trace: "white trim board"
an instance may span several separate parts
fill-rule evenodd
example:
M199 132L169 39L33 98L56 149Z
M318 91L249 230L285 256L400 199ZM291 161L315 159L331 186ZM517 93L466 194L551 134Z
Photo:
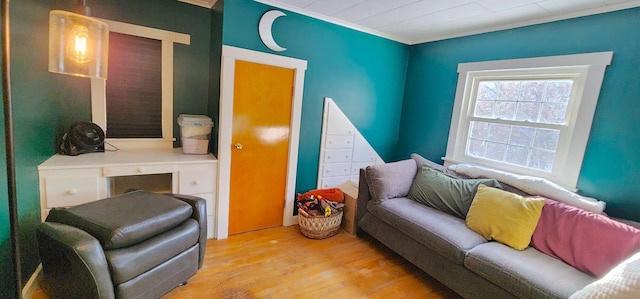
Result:
M607 65L611 64L613 52L600 52L554 56L462 63L458 65L458 79L446 152L444 159L446 166L459 163L469 163L520 174L545 178L570 190L576 190L578 180L602 83ZM466 154L467 134L469 129L470 117L473 113L473 91L479 79L492 77L513 78L520 76L538 76L538 78L547 78L555 74L559 76L575 76L573 96L567 111L566 123L562 125L560 136L552 171L548 172L487 159L477 158Z
M29 279L25 284L23 287L22 292L22 298L31 298L35 292L36 289L40 288L40 285L43 278L43 270L41 262L34 271Z
M216 0L179 0L177 1L182 2L211 9L215 4L218 1Z
M148 27L103 19L98 19L108 24L110 31L118 33L153 39L161 41L162 53L161 69L162 75L162 138L108 138L104 141L121 149L148 148L172 148L174 139L173 134L173 94L174 72L173 68L174 60L174 43L190 45L190 35ZM106 80L93 78L91 80L91 98L92 120L106 132L107 127L106 116Z
M405 44L413 44L410 40L394 35L375 30L351 23L303 9L294 6L279 2L271 0L253 0L256 2L275 7L283 9L313 18L333 24L343 27L366 33Z
M286 194L283 221L283 225L288 226L297 224L297 216L293 216L299 141L304 81L304 77L308 61L224 45L222 49L221 85L219 121L219 148L218 157L219 161L218 188L216 214L216 229L214 239L223 239L228 237L230 183L232 136L234 85L235 61L239 60L286 68L295 70L291 125L288 166L286 184Z

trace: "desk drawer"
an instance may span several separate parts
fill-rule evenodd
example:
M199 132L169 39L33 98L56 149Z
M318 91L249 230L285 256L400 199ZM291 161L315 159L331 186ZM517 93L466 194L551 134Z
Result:
M102 175L106 177L119 176L141 175L150 174L170 173L175 172L176 168L174 165L139 165L135 166L118 166L102 167Z
M101 190L99 182L100 177L94 176L70 176L66 177L49 177L44 179L45 187L46 207L42 207L43 209L48 208L72 206L97 200L105 197L104 190Z
M196 169L184 170L179 170L179 193L184 194L215 193L215 187L217 183L215 177L215 169L211 168L194 168Z

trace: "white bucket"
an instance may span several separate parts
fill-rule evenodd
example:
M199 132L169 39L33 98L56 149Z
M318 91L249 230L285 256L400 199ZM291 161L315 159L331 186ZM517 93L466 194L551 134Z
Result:
M213 123L210 117L202 115L198 115L180 114L177 122L181 128L181 133L182 151L186 154L207 154L208 152L209 141Z

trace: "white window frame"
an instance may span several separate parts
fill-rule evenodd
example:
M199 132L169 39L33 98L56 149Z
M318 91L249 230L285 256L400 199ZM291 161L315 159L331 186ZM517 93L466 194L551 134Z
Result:
M175 140L173 133L173 73L174 43L190 45L190 35L125 23L103 19L99 19L108 24L110 31L118 33L141 37L159 40L161 41L162 69L162 138L106 138L106 142L115 146L120 149L153 148L172 148ZM92 121L106 131L106 80L91 78L91 95Z
M446 166L453 164L466 163L484 166L524 175L536 176L547 179L571 190L575 191L600 91L606 67L611 63L613 52L603 52L545 57L465 63L458 64L458 80L446 153L444 159ZM474 111L476 89L480 80L505 80L510 79L523 80L536 79L561 79L570 78L574 80L572 94L567 110L567 117L562 127L553 167L551 173L497 161L468 156L466 152L468 134Z

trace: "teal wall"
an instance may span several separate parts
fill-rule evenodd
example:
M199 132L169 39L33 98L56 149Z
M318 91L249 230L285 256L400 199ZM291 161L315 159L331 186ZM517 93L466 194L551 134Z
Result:
M6 167L6 160L4 126L4 120L0 124L0 211L0 279L0 298L11 298L15 293L15 288L13 284L14 269L13 265L12 246L10 236L10 227L8 201L8 187ZM0 97L3 97L4 91L0 83ZM4 108L0 104L0 115L4 115ZM0 47L0 55L4 51Z
M274 24L274 38L288 51L276 53L266 48L259 39L257 28L260 15L272 8L249 0L232 0L218 1L214 11L172 0L105 0L89 2L96 17L191 34L191 46L175 45L175 113L210 114L218 128L225 125L217 123L219 99L220 44L228 45L307 60L296 192L315 188L319 155L323 97L332 97L339 106L385 160L404 159L412 152L418 152L435 161L444 155L457 78L456 69L458 63L465 62L614 50L613 64L608 68L596 114L579 183L581 192L607 201L609 214L640 220L639 175L635 170L640 169L640 136L634 129L638 126L640 83L636 78L640 63L640 36L634 30L640 27L640 9L636 9L413 46L408 46L289 12ZM35 225L40 221L38 184L36 167L54 153L56 138L74 120L90 120L89 80L47 73L48 11L54 8L68 9L75 4L75 0L12 0L12 63L14 111L16 122L17 179L24 280L28 279L39 262L34 235ZM0 276L0 298L12 293L8 278L12 271L9 253L9 230L4 159L0 163ZM216 153L217 138L215 128L211 150ZM177 138L180 130L175 124L174 130Z
M468 62L606 51L614 51L612 65L607 68L578 184L579 193L606 201L608 205L606 211L611 215L640 221L640 171L640 136L638 132L640 109L638 103L640 92L640 81L637 76L640 65L640 35L637 30L640 26L640 8L496 32L411 46L409 67L407 76L398 144L394 158L398 159L405 158L412 152L417 152L434 161L439 161L445 154L457 79L457 64Z
M11 2L12 81L15 123L16 159L20 234L23 276L25 283L39 262L34 231L40 220L40 211L37 166L55 153L56 138L75 120L91 120L90 101L90 83L88 79L50 73L47 71L48 39L48 14L51 9L71 9L77 1L73 0L21 0ZM191 45L175 45L174 92L174 113L208 114L211 10L204 8L171 0L140 0L134 1L104 0L90 2L93 15L97 17L183 33L191 35ZM11 261L4 256L8 231L5 227L6 203L4 191L0 208L0 238L2 253L0 273L7 272L5 265ZM1 284L8 283L8 279L2 279L0 284L2 290L9 288ZM175 124L174 131L179 135L179 127Z
M212 130L210 142L210 152L214 153L217 157L218 149L219 108L220 90L221 60L222 51L223 19L223 12L224 0L218 0L212 9L211 24L211 40L210 53L209 78L209 116L213 119L214 127Z
M260 40L257 30L260 18L264 13L272 8L250 0L224 1L223 44L243 48L306 60L308 64L305 75L296 192L302 192L316 187L320 145L323 102L323 97L331 97L384 159L389 159L397 140L408 55L408 46L290 12L284 11L288 16L278 18L273 27L273 35L278 44L288 49L283 52L274 52L265 47Z

